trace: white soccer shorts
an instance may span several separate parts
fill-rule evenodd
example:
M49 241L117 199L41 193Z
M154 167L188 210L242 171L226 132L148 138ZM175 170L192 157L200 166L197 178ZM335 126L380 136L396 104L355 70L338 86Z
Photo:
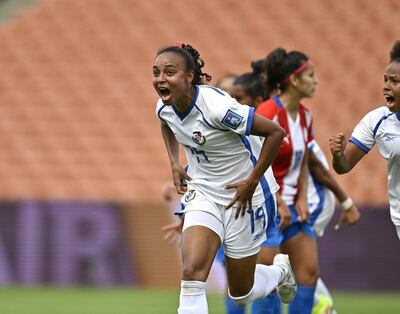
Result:
M268 223L268 219L265 204L255 206L250 210L247 209L245 216L235 219L236 206L227 210L224 205L217 204L210 201L202 194L194 190L189 190L182 198L182 202L184 206L184 220L183 231L190 227L195 225L207 227L213 231L219 236L224 247L225 255L231 258L239 259L257 254L260 249L260 245L266 240L266 228Z

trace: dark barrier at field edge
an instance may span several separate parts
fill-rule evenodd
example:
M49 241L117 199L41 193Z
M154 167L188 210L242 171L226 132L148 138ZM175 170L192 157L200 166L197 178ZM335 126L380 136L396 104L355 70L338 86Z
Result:
M61 285L91 284L102 286L136 284L136 278L125 238L121 212L117 205L106 203L82 202L17 202L7 203L1 202L0 207L0 285L15 284L38 284L49 283Z
M394 226L390 220L389 208L374 208L365 206L361 208L361 219L358 224L350 228L346 227L338 231L333 230L334 223L338 221L340 210L337 210L333 219L327 229L323 238L319 239L319 248L321 275L323 279L331 289L391 290L400 290L400 241L397 236Z

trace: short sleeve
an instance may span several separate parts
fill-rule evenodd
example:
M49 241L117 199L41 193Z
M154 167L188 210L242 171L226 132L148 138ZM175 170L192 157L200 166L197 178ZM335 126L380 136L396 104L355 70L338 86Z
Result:
M161 100L158 100L156 108L156 112L157 116L160 120L162 123L166 124L166 122L162 117L162 110L164 109L165 105Z
M365 115L357 125L353 131L351 136L349 140L359 148L366 153L368 153L375 143L374 130L375 125L380 121L379 117L376 112L377 111L373 111Z
M238 103L233 97L228 96L219 99L223 100L215 104L214 105L211 116L211 122L218 128L229 130L233 131L241 135L249 135L251 131L254 117L254 108L249 106Z

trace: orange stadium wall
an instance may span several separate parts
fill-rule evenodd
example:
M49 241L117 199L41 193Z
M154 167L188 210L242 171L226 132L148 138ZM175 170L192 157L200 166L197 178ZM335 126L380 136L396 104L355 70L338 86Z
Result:
M138 272L138 282L143 285L148 286L171 286L176 287L180 279L180 268L181 264L177 246L169 246L163 239L161 228L172 221L171 215L168 209L161 205L124 205L123 210L130 246L130 251L132 252Z

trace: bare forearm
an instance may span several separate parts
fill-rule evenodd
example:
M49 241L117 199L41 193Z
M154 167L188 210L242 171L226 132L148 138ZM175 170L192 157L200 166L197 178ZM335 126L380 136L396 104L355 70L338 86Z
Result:
M310 170L317 180L331 191L333 192L338 201L342 203L343 202L347 199L347 196L343 190L335 179L330 171L323 166L322 165Z
M343 174L349 172L351 169L349 165L349 163L345 155L333 155L333 158L332 165L335 171L339 174Z
M251 175L254 180L259 180L263 176L267 169L271 166L275 159L278 153L279 149L284 137L284 133L281 129L277 129L274 133L265 138L260 154L258 161Z
M168 155L171 165L175 163L179 163L179 144L176 139L172 131L167 125L163 124L161 124L161 130L164 142Z
M303 198L307 199L308 187L308 172L309 174L308 165L308 157L307 152L302 162L299 179L299 198Z

